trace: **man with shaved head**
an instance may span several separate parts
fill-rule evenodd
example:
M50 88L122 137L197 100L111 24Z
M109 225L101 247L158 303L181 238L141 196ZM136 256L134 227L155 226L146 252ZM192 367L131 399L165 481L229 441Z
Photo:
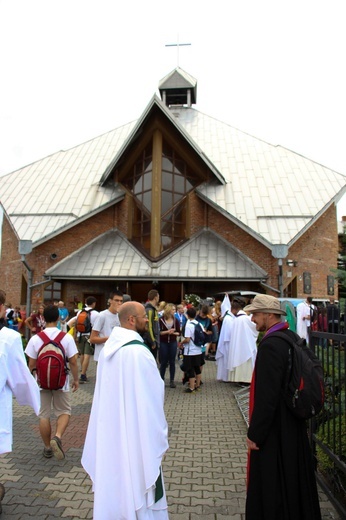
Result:
M168 520L167 504L161 469L162 457L168 448L167 433L167 424L164 412L164 383L160 376L156 362L149 347L144 344L142 336L147 330L148 320L144 306L138 302L130 301L123 304L119 311L120 327L115 327L100 354L97 370L96 384L92 407L82 459L82 464L93 482L94 500L94 520L110 520L116 518L125 518L129 520Z

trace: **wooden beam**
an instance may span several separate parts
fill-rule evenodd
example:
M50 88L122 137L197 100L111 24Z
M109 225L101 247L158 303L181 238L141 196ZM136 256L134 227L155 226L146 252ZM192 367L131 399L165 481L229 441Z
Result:
M152 257L157 258L161 253L161 200L162 174L161 176L162 168L162 134L160 130L155 130L153 134L152 170L152 185L151 228L151 238L150 253Z

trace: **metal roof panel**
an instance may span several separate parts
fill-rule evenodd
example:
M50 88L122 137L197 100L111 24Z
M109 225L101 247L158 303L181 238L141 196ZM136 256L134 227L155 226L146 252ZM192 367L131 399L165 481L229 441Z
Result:
M154 265L138 252L128 240L117 229L104 234L47 270L46 275L55 278L83 278L87 277L96 278L149 278L182 279L203 278L210 279L239 278L260 280L266 278L266 272L238 250L215 233L205 230L194 236L175 251Z

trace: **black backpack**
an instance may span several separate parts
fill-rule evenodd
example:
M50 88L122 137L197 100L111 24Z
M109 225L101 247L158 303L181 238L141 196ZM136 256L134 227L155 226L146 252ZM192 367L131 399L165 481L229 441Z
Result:
M272 337L278 337L288 342L290 346L289 353L288 366L284 392L284 399L286 404L292 413L297 417L301 419L309 419L317 415L323 407L324 401L324 378L323 369L320 361L311 349L307 346L306 341L295 334L294 336L279 331L269 335Z
M192 321L192 323L195 327L194 333L194 337L193 341L196 346L200 346L201 347L205 345L206 341L206 336L204 332L200 323L193 323Z

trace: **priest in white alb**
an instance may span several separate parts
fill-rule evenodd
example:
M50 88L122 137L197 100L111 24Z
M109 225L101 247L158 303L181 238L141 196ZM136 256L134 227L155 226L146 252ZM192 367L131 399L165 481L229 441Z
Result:
M161 467L162 459L168 448L167 427L164 411L164 383L160 376L155 359L144 343L140 334L146 330L148 321L144 306L137 302L132 301L122 304L119 313L120 327L114 328L101 353L98 364L96 384L92 407L82 459L82 464L92 480L94 495L94 520L168 520L167 504Z
M228 294L226 294L222 303L221 308L222 323L220 332L219 337L217 349L215 357L217 368L217 374L216 379L226 382L228 381L228 372L227 363L230 344L231 334L232 327L234 319L234 315L231 310L231 304L229 299Z
M236 315L232 326L232 331L227 361L228 377L229 382L247 383L251 382L254 367L257 353L257 343L258 332L255 324L251 321L251 317L242 310L245 304L241 299L235 299L232 303L232 311Z

